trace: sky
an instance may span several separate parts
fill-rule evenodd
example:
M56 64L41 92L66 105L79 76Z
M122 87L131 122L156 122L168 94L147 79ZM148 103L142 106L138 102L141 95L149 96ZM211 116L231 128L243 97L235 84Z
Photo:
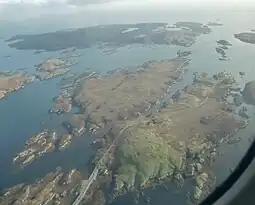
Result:
M234 7L238 8L245 5L245 6L250 7L255 5L254 0L0 0L0 20L22 20L31 18L35 18L52 14L70 14L75 12L84 11L91 11L95 10L100 11L110 10L133 9L142 8L146 9L153 8L191 8L210 7L214 7L218 9L228 7Z

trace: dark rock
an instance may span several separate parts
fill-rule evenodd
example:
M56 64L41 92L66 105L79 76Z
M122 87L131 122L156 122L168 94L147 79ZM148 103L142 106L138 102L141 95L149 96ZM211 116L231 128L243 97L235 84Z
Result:
M185 57L191 54L193 52L189 51L180 51L180 49L177 53L178 57Z
M238 114L240 114L238 115L244 118L249 119L249 116L246 112L248 111L244 108L246 107L244 107L240 109Z
M64 127L66 127L68 131L75 135L79 135L83 134L83 133L85 130L85 123L87 118L86 115L82 114L76 114L72 116L71 119L68 120L63 123Z
M249 104L255 105L255 81L251 81L246 84L244 89L242 93L243 94L243 98L246 103Z
M206 125L207 125L214 119L210 116L206 116L208 117L201 117L200 119L200 123Z
M229 87L230 91L239 92L241 91L241 88L235 88L231 87L230 89Z
M195 167L193 163L190 163L186 165L186 168L184 173L186 178L193 177L194 177L195 173Z
M224 50L225 49L219 48L221 47L216 47L216 49L215 49L217 53L218 53L223 56L226 56L226 54Z
M218 41L217 42L217 43L223 46L231 46L233 45L226 40L220 40Z
M219 47L225 50L228 50L228 47L226 46L221 46Z
M241 76L244 76L245 74L245 72L239 72L240 77Z
M173 181L176 183L179 188L183 187L184 183L184 178L182 174L180 173L176 173L173 177Z

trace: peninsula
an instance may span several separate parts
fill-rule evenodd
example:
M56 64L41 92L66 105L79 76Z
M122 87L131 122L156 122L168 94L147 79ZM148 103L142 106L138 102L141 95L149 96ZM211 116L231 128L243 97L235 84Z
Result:
M25 85L34 81L35 79L35 77L33 76L29 76L25 74L21 73L16 73L12 74L2 75L0 77L0 99L4 98L5 97L11 92L17 91L22 88L24 88Z
M255 33L253 32L242 32L244 33L235 34L234 36L235 38L240 40L241 41L246 43L255 44Z

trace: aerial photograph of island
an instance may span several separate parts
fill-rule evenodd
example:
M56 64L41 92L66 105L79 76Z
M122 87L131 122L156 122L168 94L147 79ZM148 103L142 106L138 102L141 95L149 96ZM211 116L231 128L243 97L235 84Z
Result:
M17 1L0 1L0 169L0 205L198 205L223 183L234 171L255 139L254 125L255 121L255 2L244 0L227 1L197 0L136 0L99 0L95 1L85 0L29 0Z

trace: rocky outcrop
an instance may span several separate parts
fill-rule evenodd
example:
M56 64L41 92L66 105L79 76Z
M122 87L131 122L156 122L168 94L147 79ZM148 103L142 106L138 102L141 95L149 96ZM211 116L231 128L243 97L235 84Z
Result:
M205 184L208 180L209 177L208 173L204 173L206 172L202 173L196 177L196 181L195 190L193 196L196 201L200 200L202 196L204 190Z

